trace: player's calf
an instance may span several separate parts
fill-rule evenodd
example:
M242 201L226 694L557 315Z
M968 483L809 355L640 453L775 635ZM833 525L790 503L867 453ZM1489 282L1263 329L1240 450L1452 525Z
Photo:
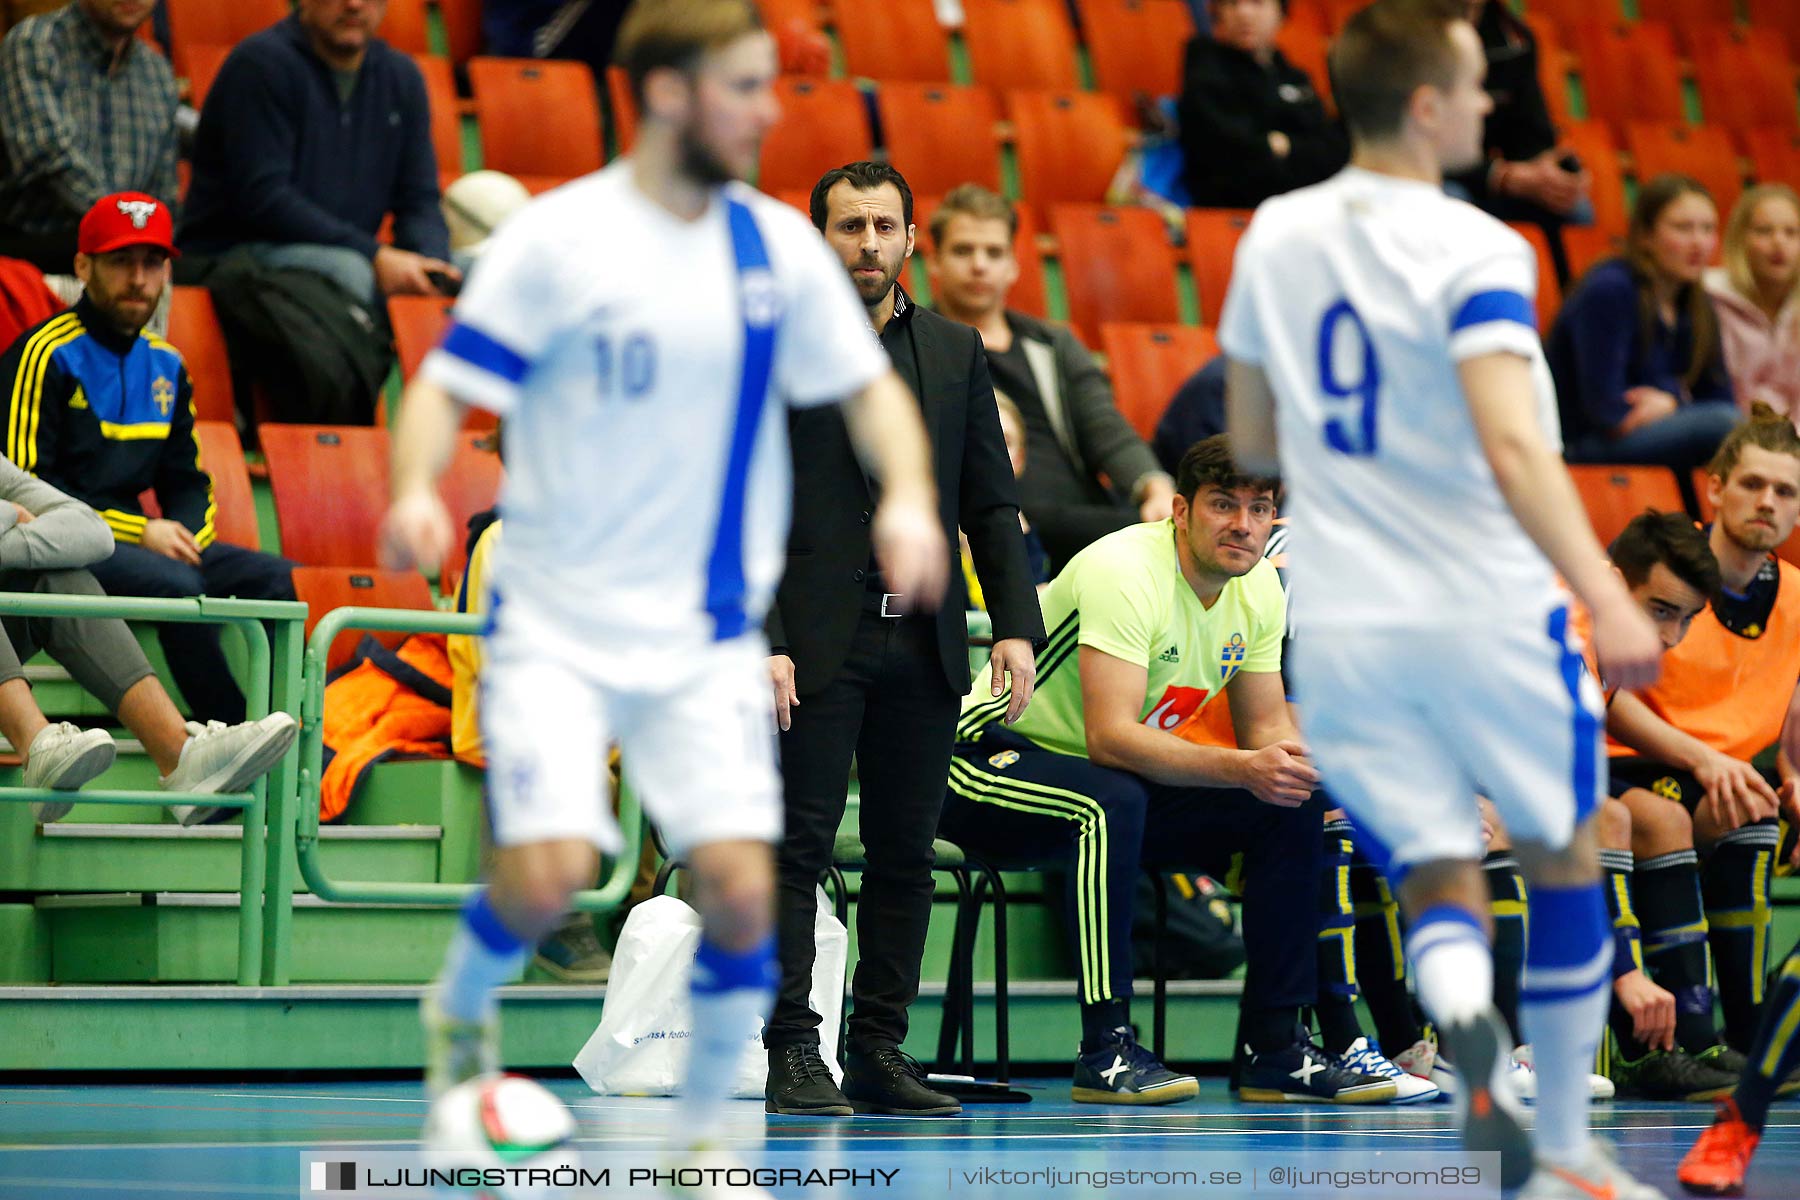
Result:
M696 845L687 855L693 879L693 902L702 919L702 939L695 956L690 993L692 1031L676 1141L687 1146L705 1146L715 1143L745 1043L771 1009L780 974L775 949L773 905L775 873L772 848L764 842L741 840Z

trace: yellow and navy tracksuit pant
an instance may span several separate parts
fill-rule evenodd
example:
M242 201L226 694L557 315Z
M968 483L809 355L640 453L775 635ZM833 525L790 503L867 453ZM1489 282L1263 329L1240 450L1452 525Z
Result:
M1317 879L1322 866L1320 798L1295 809L1269 805L1242 789L1166 786L1077 757L1045 750L995 722L954 748L941 835L995 865L1013 868L1063 866L1068 882L1066 899L1081 1001L1089 1005L1131 996L1131 936L1134 890L1140 869L1199 869L1222 880L1242 897L1247 966L1244 1003L1247 1008L1310 1005L1316 995Z

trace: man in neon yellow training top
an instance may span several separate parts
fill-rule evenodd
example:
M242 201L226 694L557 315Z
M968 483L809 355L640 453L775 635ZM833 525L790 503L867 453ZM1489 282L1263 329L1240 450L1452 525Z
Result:
M1064 863L1084 1026L1072 1097L1080 1103L1162 1104L1195 1096L1197 1081L1170 1071L1133 1040L1130 1024L1132 898L1140 867L1196 867L1241 884L1248 965L1240 1038L1239 1093L1242 1099L1380 1103L1394 1098L1394 1083L1344 1070L1297 1034L1298 1010L1315 996L1316 880L1320 864L1320 802L1311 798L1318 779L1287 710L1280 671L1287 608L1275 568L1262 557L1276 508L1277 481L1240 474L1221 435L1194 445L1181 461L1172 520L1130 527L1102 538L1071 559L1043 596L1049 645L1041 654L1034 702L1014 727L1003 724L1007 702L979 684L966 699L941 827L945 836L1000 866ZM1171 732L1223 694L1244 750L1196 745Z

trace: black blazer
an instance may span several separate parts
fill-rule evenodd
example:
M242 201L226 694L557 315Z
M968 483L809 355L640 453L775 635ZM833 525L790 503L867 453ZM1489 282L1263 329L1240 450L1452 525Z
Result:
M965 614L967 598L957 551L959 525L968 537L997 638L1027 637L1041 642L1045 636L1020 522L1016 489L1003 438L983 346L975 330L920 308L897 289L896 310L880 337L899 375L919 398L933 453L942 522L953 559L943 603L933 617L946 683L957 696L970 687ZM840 671L861 613L871 555L870 526L875 504L837 405L791 411L789 419L794 461L794 505L785 574L766 624L772 652L789 655L795 662L798 693L803 697L824 688Z

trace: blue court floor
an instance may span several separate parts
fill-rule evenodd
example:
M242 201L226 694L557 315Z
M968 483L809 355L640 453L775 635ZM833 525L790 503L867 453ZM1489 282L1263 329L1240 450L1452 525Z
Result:
M417 1083L336 1081L327 1083L49 1086L0 1087L0 1196L6 1200L135 1197L308 1197L301 1153L414 1149L426 1108ZM961 1118L764 1118L759 1101L734 1102L730 1120L730 1143L747 1160L760 1153L842 1164L896 1160L926 1168L910 1188L888 1188L889 1196L1048 1195L1048 1191L952 1186L958 1167L979 1163L1061 1161L1073 1153L1112 1166L1152 1169L1160 1165L1219 1167L1317 1163L1329 1152L1346 1152L1375 1161L1402 1151L1446 1151L1454 1146L1448 1106L1360 1109L1236 1104L1220 1079L1204 1080L1198 1101L1170 1107L1133 1110L1072 1105L1065 1078L1030 1084L1031 1104L970 1106ZM1675 1164L1711 1117L1707 1106L1616 1102L1595 1106L1596 1117L1638 1176L1676 1196ZM675 1108L672 1100L595 1097L577 1079L547 1081L579 1118L582 1150L600 1155L652 1149ZM1800 1198L1800 1105L1778 1106L1751 1175L1750 1196ZM1212 1186L1187 1193L1196 1196L1277 1195L1265 1177L1256 1190ZM830 1190L776 1188L780 1195L831 1195ZM1060 1195L1099 1194L1092 1189L1065 1187Z

